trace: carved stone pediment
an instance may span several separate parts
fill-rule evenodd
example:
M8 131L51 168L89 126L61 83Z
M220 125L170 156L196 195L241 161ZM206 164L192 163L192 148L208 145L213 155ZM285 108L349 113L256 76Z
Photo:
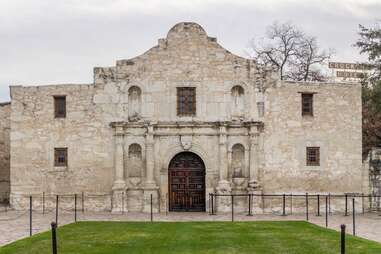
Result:
M189 150L192 146L192 141L193 137L189 135L185 136L180 136L180 141L181 145L184 150Z

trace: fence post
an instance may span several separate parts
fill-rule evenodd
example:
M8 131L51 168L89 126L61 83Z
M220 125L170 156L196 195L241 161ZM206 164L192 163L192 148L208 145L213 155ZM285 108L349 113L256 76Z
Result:
M75 202L74 207L74 219L76 223L77 221L77 194L75 194L74 199L74 204Z
M45 214L45 192L41 193L43 194L42 197L42 213Z
M293 195L291 192L290 197L290 213L292 216L293 210Z
M124 190L122 193L122 214L124 214ZM151 205L152 207L152 203L151 201Z
M84 203L84 192L82 192L81 203L82 201L82 212L83 214L85 210Z
M56 232L57 224L54 222L51 223L52 235L52 252L53 254L57 254L57 245Z
M317 194L317 216L321 216L320 213L320 194Z
M364 194L363 192L361 196L362 200L362 214L366 213L365 212L364 205Z
M58 225L58 207L59 197L60 196L56 195L56 211L55 220L55 224Z
M345 194L345 216L348 216L348 196L349 195Z
M341 226L341 254L345 254L345 231L346 227L343 223Z
M327 228L328 226L328 196L326 196L325 199L325 222Z
M370 210L368 211L372 211L372 206L373 208L372 202L372 198L370 193L368 196L369 204L369 208Z
M252 216L252 196L253 195L249 194L249 210L247 216Z
M306 220L309 221L309 216L308 212L309 214L308 203L308 194L307 192L305 197L306 199Z
M285 194L283 194L282 207L282 216L286 216L285 207Z
M153 203L152 205L153 201L153 196L151 193L150 198L150 219L152 223L153 221Z
M210 215L214 215L214 195L212 192L211 194L212 202L211 200L212 204L212 214Z
M234 196L235 195L231 194L231 220L233 223L234 219Z
M30 229L29 232L31 237L32 235L32 196L29 197L30 209L29 208L30 212L29 217L30 224L29 227L30 225Z
M328 199L329 213L331 216L331 193L328 194Z
M352 201L352 205L353 219L353 235L355 236L356 234L355 227L356 229L355 224L355 198L353 198Z

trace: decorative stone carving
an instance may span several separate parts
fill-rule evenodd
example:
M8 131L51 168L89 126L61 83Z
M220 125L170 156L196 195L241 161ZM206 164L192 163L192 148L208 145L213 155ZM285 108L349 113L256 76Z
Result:
M231 113L233 120L243 120L244 114L244 89L240 86L234 86L231 90L231 108L232 112Z
M180 136L180 141L181 145L184 150L188 150L191 149L192 145L192 136Z
M128 101L129 99L128 108L128 120L132 122L137 121L141 119L141 90L140 88L136 86L132 86L128 91Z
M141 177L142 175L143 168L142 153L142 149L140 145L135 143L129 146L128 153L128 161L126 166L128 167L128 176L131 177Z
M235 178L244 177L245 159L245 150L242 144L235 144L232 148L232 153L231 172L231 177Z

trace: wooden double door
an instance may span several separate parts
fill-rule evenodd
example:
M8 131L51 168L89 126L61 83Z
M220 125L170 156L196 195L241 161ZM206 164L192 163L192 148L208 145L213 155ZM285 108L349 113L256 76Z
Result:
M169 167L169 211L183 211L198 212L205 211L205 167L201 158L196 154L189 152L183 152L176 155L171 161Z

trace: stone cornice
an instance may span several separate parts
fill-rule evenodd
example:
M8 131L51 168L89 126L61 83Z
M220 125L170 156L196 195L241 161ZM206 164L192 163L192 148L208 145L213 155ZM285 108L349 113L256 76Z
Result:
M216 121L212 122L204 121L177 121L179 122L171 121L167 121L149 122L145 121L135 122L126 122L120 121L122 122L110 122L110 126L114 128L118 127L131 128L141 128L149 126L153 126L155 128L213 128L217 128L223 126L230 128L240 128L244 127L247 128L252 126L263 127L264 123L260 121L246 121L242 122L222 121Z

